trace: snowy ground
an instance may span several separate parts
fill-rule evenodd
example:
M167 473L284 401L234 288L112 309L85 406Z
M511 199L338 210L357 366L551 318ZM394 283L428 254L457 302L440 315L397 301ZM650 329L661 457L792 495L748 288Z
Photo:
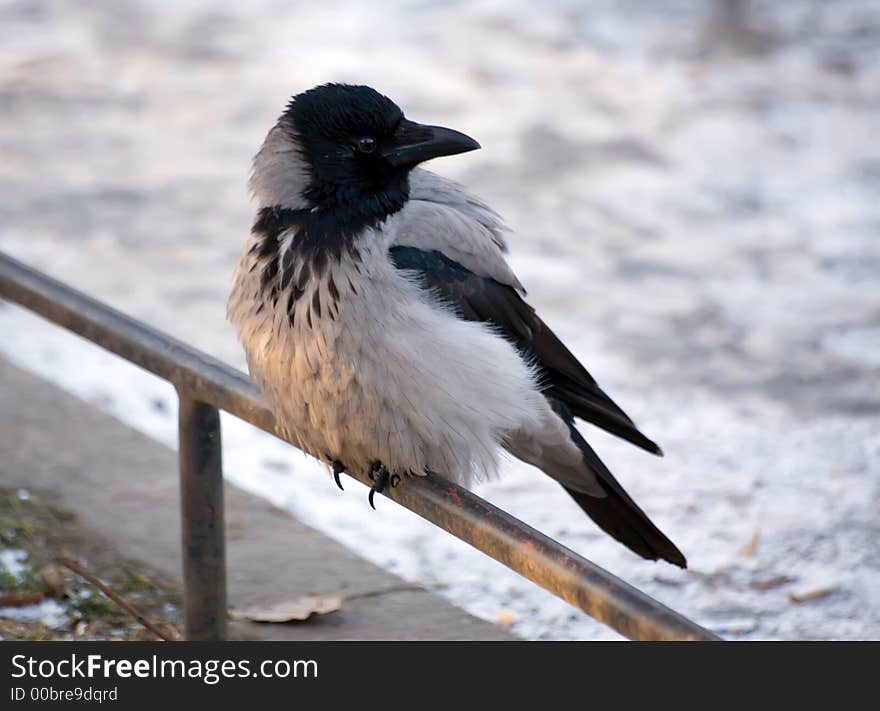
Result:
M534 303L605 387L668 454L659 461L598 432L587 434L626 487L689 557L690 571L644 562L600 534L556 485L527 467L509 463L501 480L481 487L479 493L699 622L733 638L880 638L880 142L880 6L866 2L755 2L748 25L735 30L704 2L437 2L396 0L385 4L256 2L85 3L60 0L1 0L0 13L0 248L241 368L244 359L223 313L230 272L253 215L244 190L249 159L290 94L328 79L369 83L395 98L412 118L462 129L482 142L483 151L437 162L434 168L466 183L501 211L515 230L512 259ZM224 429L227 476L405 577L431 586L489 620L512 611L515 632L530 638L612 638L616 635L384 499L373 513L360 486L341 493L303 456L228 417ZM0 307L0 353L173 446L176 426L172 388L13 307Z

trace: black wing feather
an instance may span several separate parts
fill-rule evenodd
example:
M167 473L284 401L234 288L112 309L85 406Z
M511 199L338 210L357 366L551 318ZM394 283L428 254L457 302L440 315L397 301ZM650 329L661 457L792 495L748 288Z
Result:
M514 288L489 277L481 277L436 250L425 250L408 246L394 246L388 252L395 267L415 273L425 286L452 308L464 319L492 324L521 351L524 357L537 366L547 396L565 404L572 414L655 454L663 454L658 445L642 434L627 415L601 390L596 381L524 300Z

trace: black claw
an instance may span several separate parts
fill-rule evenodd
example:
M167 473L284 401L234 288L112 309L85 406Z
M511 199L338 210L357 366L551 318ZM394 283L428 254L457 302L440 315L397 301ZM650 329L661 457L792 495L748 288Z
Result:
M368 499L370 505L375 511L375 506L373 501L375 493L382 493L389 481L390 475L387 469L379 463L373 465L368 475L374 483L369 492Z
M345 471L345 466L338 460L334 460L332 463L332 467L334 479L336 484L340 489L344 491L343 487L340 480L340 474Z

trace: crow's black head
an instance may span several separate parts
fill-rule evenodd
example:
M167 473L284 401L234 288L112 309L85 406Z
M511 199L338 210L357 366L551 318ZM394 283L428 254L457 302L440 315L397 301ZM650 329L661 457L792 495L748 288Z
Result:
M313 206L321 208L348 207L366 200L372 202L389 214L402 206L408 196L408 173L415 165L431 158L479 149L477 142L459 132L439 127L422 125L408 120L394 102L369 87L343 84L324 84L293 97L279 122L296 144L309 174L302 196Z

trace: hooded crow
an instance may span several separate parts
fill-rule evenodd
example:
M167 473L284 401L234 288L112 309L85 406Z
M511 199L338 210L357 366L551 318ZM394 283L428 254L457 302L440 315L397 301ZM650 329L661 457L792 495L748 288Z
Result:
M325 84L293 97L255 157L249 186L258 204L257 217L234 273L227 311L244 347L250 369L288 437L303 450L331 465L338 485L341 471L365 471L375 483L369 495L410 475L441 474L465 484L496 473L499 447L553 477L601 528L642 557L686 567L685 557L628 495L574 426L578 417L659 456L662 450L642 433L524 300L525 291L505 259L505 227L496 212L458 185L418 166L426 160L475 150L480 144L458 131L409 121L393 101L365 85Z

